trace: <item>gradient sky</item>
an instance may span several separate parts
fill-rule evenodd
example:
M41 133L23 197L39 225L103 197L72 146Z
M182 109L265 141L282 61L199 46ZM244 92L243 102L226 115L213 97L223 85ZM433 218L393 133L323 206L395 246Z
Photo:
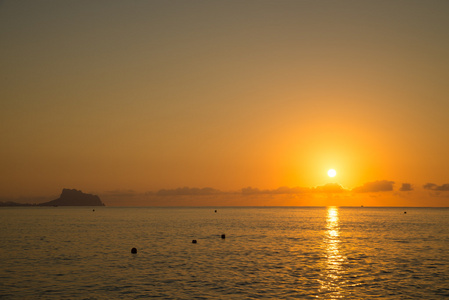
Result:
M396 205L394 198L404 182L410 184L399 197L414 199L409 205L449 206L449 164L449 1L300 1L117 1L0 1L0 198L57 195L63 187L102 194L114 191L131 191L135 193L191 187L235 191L249 186L269 194L281 187L315 188L332 182L354 191L367 184L392 182L393 190L384 192L384 205ZM330 167L339 173L332 179L326 175ZM289 201L289 205L302 203Z

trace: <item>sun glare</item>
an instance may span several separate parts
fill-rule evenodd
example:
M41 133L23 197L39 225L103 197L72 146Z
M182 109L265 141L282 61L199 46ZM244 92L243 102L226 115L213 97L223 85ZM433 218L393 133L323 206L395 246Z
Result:
M335 177L337 173L334 169L329 169L327 173L329 177Z

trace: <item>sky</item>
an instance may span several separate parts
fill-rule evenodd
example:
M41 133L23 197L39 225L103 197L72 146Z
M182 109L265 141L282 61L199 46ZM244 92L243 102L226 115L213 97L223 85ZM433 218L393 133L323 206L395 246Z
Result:
M100 195L106 204L119 205L355 205L394 206L449 206L449 34L449 2L441 0L329 1L282 0L196 1L91 1L13 0L0 2L0 199L24 199L57 196L63 188L73 188ZM330 179L326 172L333 167L338 175Z

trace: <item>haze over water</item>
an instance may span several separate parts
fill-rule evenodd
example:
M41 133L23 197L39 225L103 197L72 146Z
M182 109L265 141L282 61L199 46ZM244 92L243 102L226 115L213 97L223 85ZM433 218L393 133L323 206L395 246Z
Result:
M138 208L90 207L1 208L0 249L2 264L0 271L0 299L131 299L155 297L169 299L373 299L438 299L449 297L449 209L416 208L308 207L263 208ZM137 247L137 254L130 254L131 247ZM223 240L220 234L227 234ZM191 244L194 238L198 244Z

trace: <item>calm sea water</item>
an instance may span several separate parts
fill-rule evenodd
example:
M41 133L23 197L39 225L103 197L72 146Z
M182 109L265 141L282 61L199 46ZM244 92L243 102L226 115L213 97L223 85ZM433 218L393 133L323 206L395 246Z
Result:
M142 298L183 299L375 299L440 299L449 297L449 209L406 208L340 208L336 207L308 208L138 208L89 207L67 208L62 207L36 208L1 208L0 253L1 257L0 278L0 299L133 299ZM130 254L133 247L137 248L138 254ZM198 244L191 244L194 238Z

